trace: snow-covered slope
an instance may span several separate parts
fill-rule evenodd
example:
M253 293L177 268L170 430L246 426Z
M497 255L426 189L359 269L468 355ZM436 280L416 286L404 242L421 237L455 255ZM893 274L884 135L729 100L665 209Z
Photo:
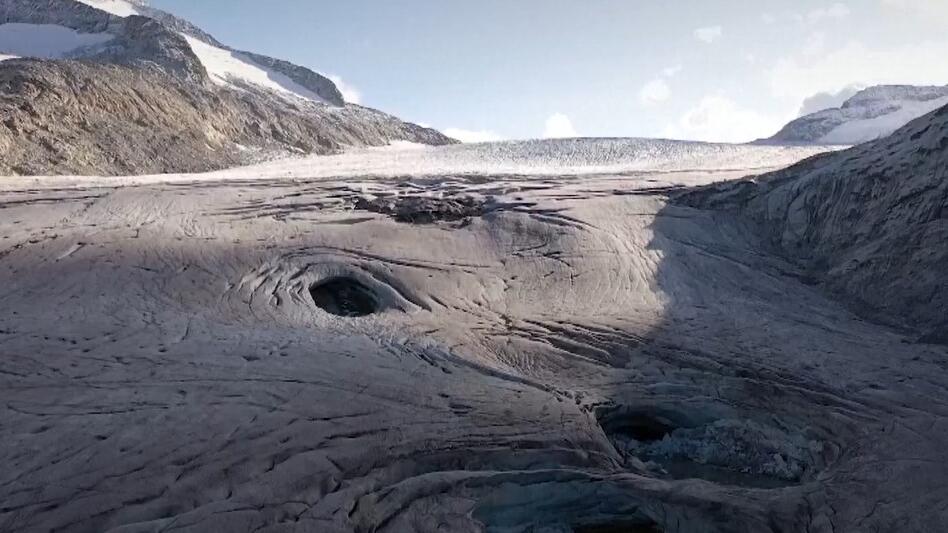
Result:
M211 78L215 83L240 87L249 84L275 91L280 94L294 96L321 103L328 103L325 99L291 79L287 75L264 67L249 59L245 54L209 44L189 35L184 35L189 45L207 71Z
M332 97L328 98L300 84L285 73L257 62L246 53L223 46L213 38L186 22L142 4L123 0L77 0L84 4L123 18L134 15L149 16L157 16L161 19L176 23L173 28L185 38L188 44L215 83L238 88L250 85L273 91L281 95L301 98L319 103L336 103Z
M857 119L842 123L817 141L824 144L856 144L871 141L888 135L912 120L933 110L948 104L948 95L936 99L923 101L907 100L902 101L890 112L874 117Z
M861 91L845 102L841 107L823 110L794 120L766 142L783 142L849 145L872 141L889 135L912 120L948 104L948 86L891 86L872 86Z
M113 39L114 35L107 33L82 33L67 27L51 24L7 23L0 25L0 56L14 56L53 59L65 58L78 51L90 47L94 47L107 43Z
M80 2L93 7L120 17L124 17L142 14L140 9L134 3L121 0L77 0Z

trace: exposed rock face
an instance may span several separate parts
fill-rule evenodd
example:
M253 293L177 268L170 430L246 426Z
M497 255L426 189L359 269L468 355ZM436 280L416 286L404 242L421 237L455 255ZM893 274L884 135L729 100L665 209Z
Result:
M245 55L257 63L286 75L295 82L317 94L326 101L333 105L344 106L345 102L342 95L331 80L307 68L282 60L251 52L236 50L227 46L188 21L141 3L135 3L135 9L143 15L156 20L173 31L191 36L207 43Z
M127 0L133 4L136 11L144 16L157 20L167 27L174 31L192 36L208 43L223 47L225 45L216 40L214 37L188 21L161 10L150 7L146 3L132 0Z
M944 271L948 261L948 150L948 107L943 107L908 124L890 137L840 152L822 155L786 169L752 180L720 185L686 197L686 202L740 210L761 224L773 246L805 268L805 275L826 286L848 302L851 308L870 318L917 329L928 339L943 338L948 330L948 277Z
M114 25L120 24L121 18L74 0L4 0L0 5L0 24L11 23L52 24L63 26L87 33L98 33L107 31Z
M297 83L315 93L328 102L333 105L341 106L345 104L342 94L331 80L308 69L285 61L254 53L242 51L242 53L257 63L284 74Z
M76 56L77 60L93 61L97 63L123 65L143 69L157 69L181 79L200 85L206 84L206 71L183 37L150 18L131 16L121 20L113 29L115 38L98 49L81 51L82 55Z
M3 149L0 172L30 175L61 174L129 174L202 171L240 164L253 154L247 146L258 150L331 153L349 146L380 145L394 139L408 139L436 144L445 140L438 132L400 121L372 109L352 105L333 107L299 100L295 102L265 93L253 94L193 82L155 70L82 62L57 62L19 59L0 64L0 145Z
M887 136L910 121L948 103L948 86L904 86L889 85L870 87L859 92L849 99L839 108L827 109L801 117L789 123L777 134L763 142L782 143L805 143L850 145L879 139Z
M321 98L323 103L283 94L237 79L225 85L211 83L206 69L183 35L220 44L187 22L145 6L135 6L144 16L118 17L73 0L11 0L0 5L0 23L57 24L85 33L108 33L114 37L102 45L78 49L67 54L65 60L18 59L0 62L0 145L5 149L0 161L0 173L35 174L122 174L184 172L217 169L288 153L333 153L348 147L384 145L397 140L429 144L454 142L437 131L402 121L372 109L347 104L330 80L305 68L257 54L240 53L259 65L280 73Z

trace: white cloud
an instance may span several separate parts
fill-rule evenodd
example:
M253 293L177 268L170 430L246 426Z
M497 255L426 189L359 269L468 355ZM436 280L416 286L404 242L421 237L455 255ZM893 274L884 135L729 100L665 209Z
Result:
M671 91L667 82L661 78L656 78L645 84L640 91L639 95L639 99L642 105L651 106L667 101L671 95Z
M769 13L763 13L761 16L761 21L765 24L766 24L770 25L775 23L776 22L776 18L773 14Z
M569 117L561 113L555 113L549 117L546 121L543 138L567 138L580 137L575 129Z
M667 101L671 96L671 88L666 80L672 78L682 71L682 65L674 65L662 69L661 75L647 82L639 91L639 101L644 106L652 106Z
M837 92L821 92L813 95L805 99L802 104L797 116L803 116L823 110L840 107L843 103L865 87L854 85L845 88Z
M665 137L714 142L748 142L759 138L771 136L793 117L791 116L765 115L743 107L726 97L718 95L710 95L703 98L698 105L685 113L678 122L667 126L664 133Z
M845 4L837 2L825 8L820 8L810 11L806 16L806 20L811 23L818 23L824 20L831 19L841 19L849 16L851 13L850 9Z
M930 22L944 24L948 23L948 3L944 0L880 0L883 7L901 11L907 14L921 17Z
M768 73L772 94L795 107L815 93L826 92L834 93L856 84L862 85L895 84L943 85L948 83L948 62L943 59L948 56L948 41L928 42L880 48L853 41L841 48L816 55L800 55L781 59Z
M448 128L442 131L447 136L458 140L464 143L471 143L492 142L504 140L504 137L492 131L484 130L468 130L457 128Z
M694 33L695 38L706 43L711 43L723 36L723 28L720 26L712 26L695 29Z
M339 75L328 75L327 77L334 83L346 102L356 104L361 103L362 97L361 91L360 91L355 87L346 83Z
M815 55L820 53L824 50L826 43L826 36L825 32L820 31L814 32L807 36L807 37L802 50L805 55Z

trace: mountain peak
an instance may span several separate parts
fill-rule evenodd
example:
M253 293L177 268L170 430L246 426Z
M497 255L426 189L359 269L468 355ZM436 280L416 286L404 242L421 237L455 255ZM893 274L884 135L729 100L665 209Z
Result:
M912 120L948 104L948 86L878 85L862 89L844 102L840 107L821 110L791 121L774 136L762 142L771 143L828 144L852 145L870 141L887 136Z
M903 101L928 101L941 98L948 94L948 86L925 86L903 85L875 85L861 90L847 100L841 107L845 108L858 106L869 102L882 101L886 102Z

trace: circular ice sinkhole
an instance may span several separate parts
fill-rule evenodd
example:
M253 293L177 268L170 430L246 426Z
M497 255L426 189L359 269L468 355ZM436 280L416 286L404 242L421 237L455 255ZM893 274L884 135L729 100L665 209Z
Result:
M314 284L310 289L311 296L315 304L326 312L343 317L361 317L379 312L380 305L373 291L357 280L345 277L339 277Z

